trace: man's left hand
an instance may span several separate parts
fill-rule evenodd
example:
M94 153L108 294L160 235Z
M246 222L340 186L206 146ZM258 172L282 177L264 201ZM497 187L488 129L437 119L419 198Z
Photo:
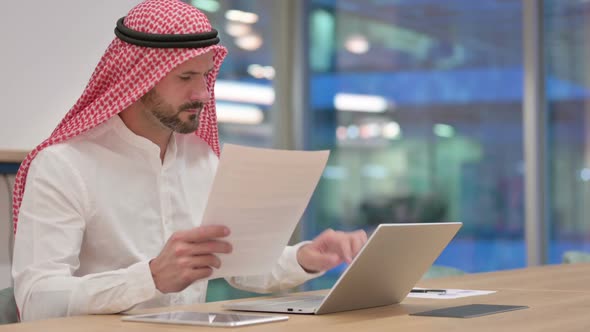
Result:
M352 232L344 232L328 229L316 237L312 242L305 245L300 248L297 253L297 260L304 270L311 273L319 272L328 270L344 262L350 263L361 249L367 240L367 236L364 230L360 230Z

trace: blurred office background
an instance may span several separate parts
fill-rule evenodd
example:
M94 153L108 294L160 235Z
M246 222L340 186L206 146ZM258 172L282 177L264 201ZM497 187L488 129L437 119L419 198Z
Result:
M223 44L230 50L216 86L221 142L290 149L331 149L329 162L294 239L310 239L328 227L345 231L360 228L370 231L379 223L462 221L463 228L434 264L458 269L469 273L518 268L533 264L561 263L563 253L569 250L590 251L590 139L590 0L189 0L183 0L203 10L218 30ZM208 300L216 300L251 295L231 288L218 279L210 284ZM302 286L307 290L329 287L346 267L341 266ZM8 211L7 183L1 181L0 211ZM7 264L2 264L2 275L9 275ZM531 87L530 78L538 78L536 86ZM9 222L1 231L10 234Z
M294 1L252 0L187 0L207 13L229 51L217 90L222 141L269 147L332 150L330 160L301 225L301 239L309 239L329 227L342 230L361 228L371 230L377 223L463 221L463 228L435 263L471 273L523 267L529 264L527 241L534 241L540 252L533 260L542 263L560 263L565 250L590 250L590 127L590 1L584 0L316 0ZM533 64L541 78L538 110L542 135L534 145L544 164L537 176L543 176L542 192L535 193L546 205L528 207L541 212L536 239L526 236L525 149L527 145L524 120L525 78L531 67L526 65L525 36L531 28L539 31L538 58ZM305 289L327 288L344 269L340 267L305 285ZM526 11L535 11L535 27L525 26ZM226 297L241 296L241 292L225 290Z

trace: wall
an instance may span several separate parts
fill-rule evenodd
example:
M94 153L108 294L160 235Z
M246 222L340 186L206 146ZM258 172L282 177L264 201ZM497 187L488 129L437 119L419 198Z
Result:
M35 1L0 1L0 39L2 43L0 50L0 125L0 150L30 150L47 137L83 91L94 68L108 45L114 37L113 32L117 19L125 15L140 0L105 0L95 1L65 0ZM9 251L9 236L11 232L11 219L9 215L9 194L4 178L0 177L0 288L11 286Z
M125 15L138 0L109 0L91 1L67 0L33 1L0 1L0 39L2 43L0 50L0 98L2 105L0 112L0 150L30 150L47 137L63 116L71 107L80 95L103 52L114 36L113 32L117 19Z

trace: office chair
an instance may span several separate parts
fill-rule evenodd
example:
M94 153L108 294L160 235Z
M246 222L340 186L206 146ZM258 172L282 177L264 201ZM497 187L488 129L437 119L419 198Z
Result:
M17 307L14 296L14 292L13 288L7 288L0 290L0 325L3 324L18 323L18 318Z
M18 321L18 316L17 307L14 296L14 289L11 287L0 290L0 325L4 324L17 323ZM8 194L8 203L9 209L8 220L9 228L8 251L9 263L12 264L12 258L14 239L12 229L12 214L11 201L12 203L11 189L13 184L7 175L2 176L6 185L6 189Z

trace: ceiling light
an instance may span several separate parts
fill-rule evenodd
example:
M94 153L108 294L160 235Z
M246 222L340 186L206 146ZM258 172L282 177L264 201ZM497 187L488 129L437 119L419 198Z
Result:
M362 35L352 35L347 38L344 45L345 49L352 53L357 54L362 54L367 53L370 48L370 44L366 37Z
M263 105L272 105L274 101L275 97L274 89L270 86L260 84L248 83L236 81L218 80L215 85L215 96L217 100L221 100L254 104Z
M257 22L258 20L258 15L254 13L242 11L240 10L228 10L225 14L225 18L231 21L234 21L249 24L253 24Z
M359 130L358 126L354 125L350 125L349 127L348 125L347 132L348 136L350 139L354 139L358 138L359 134Z
M401 129L398 123L393 121L384 125L382 129L382 136L387 139L395 139L399 137L401 133Z
M273 79L275 75L275 71L273 67L271 66L264 66L257 64L252 64L248 66L247 70L250 75L256 78L262 79L263 78L271 80Z
M248 34L252 32L252 28L251 25L233 22L227 22L225 26L225 30L227 34L233 37L240 37Z
M360 126L360 137L364 139L368 139L373 138L379 136L381 132L381 128L378 124L374 123L367 123Z
M250 51L254 51L261 47L263 43L262 39L259 35L255 34L249 34L241 37L236 38L235 40L235 44L239 47L245 50Z
M343 141L347 139L347 128L344 126L338 126L336 130L336 136L339 141Z
M386 99L380 96L372 95L353 94L341 93L337 93L334 98L334 107L339 111L347 111L366 112L381 113L386 111L388 107L388 104Z
M251 125L258 124L262 123L264 119L264 115L262 110L258 107L251 105L244 105L229 103L219 102L216 106L217 119L219 122L228 123L247 124Z

